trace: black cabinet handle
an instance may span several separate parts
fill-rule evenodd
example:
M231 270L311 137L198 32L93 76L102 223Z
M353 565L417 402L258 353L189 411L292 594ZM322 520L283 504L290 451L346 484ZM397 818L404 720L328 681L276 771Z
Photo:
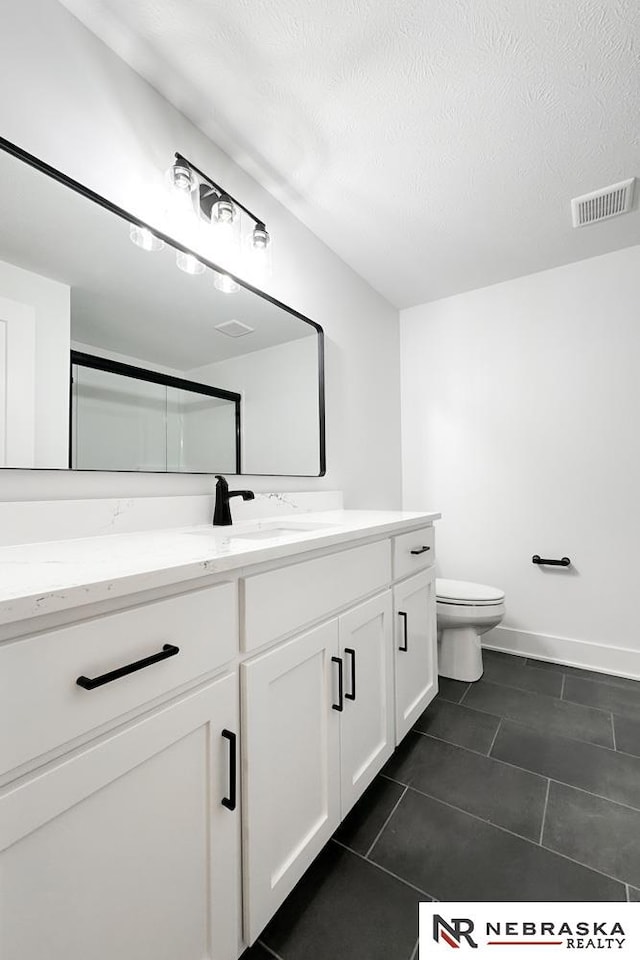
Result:
M232 811L236 809L236 790L237 768L237 738L236 734L226 729L221 732L221 736L229 741L229 797L223 797L221 803L224 807Z
M174 656L179 653L179 647L169 644L165 644L160 652L97 677L93 678L89 678L85 676L81 676L76 679L76 684L87 690L91 690L116 680L166 659Z
M344 653L351 657L351 692L344 695L346 699L354 701L356 700L356 651L352 648L345 648Z
M415 549L413 549L409 552L413 555L419 555L426 552L430 550L430 546L424 545L419 548Z
M532 558L532 563L539 565L545 565L567 567L571 565L571 561L569 557L564 557L561 559L546 559L542 558L538 555L534 555Z
M332 709L342 713L344 706L344 696L343 673L343 661L341 658L333 656L331 659L333 663L338 663L338 704L332 704Z
M402 652L408 652L408 634L407 613L405 612L399 611L397 615L403 619L403 642L398 649Z

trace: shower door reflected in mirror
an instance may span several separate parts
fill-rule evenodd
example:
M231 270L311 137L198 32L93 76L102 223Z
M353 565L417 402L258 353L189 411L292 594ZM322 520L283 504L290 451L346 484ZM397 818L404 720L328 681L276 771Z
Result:
M77 469L155 472L241 473L240 434L240 395L169 377L126 365L71 352L71 467Z
M316 476L324 473L324 389L322 328L290 308L238 281L223 292L214 285L221 275L208 260L202 273L192 276L177 268L178 244L162 236L163 248L151 253L131 243L128 214L0 138L0 466L93 470L157 471ZM92 359L71 369L71 351ZM140 376L129 376L121 367L141 370Z

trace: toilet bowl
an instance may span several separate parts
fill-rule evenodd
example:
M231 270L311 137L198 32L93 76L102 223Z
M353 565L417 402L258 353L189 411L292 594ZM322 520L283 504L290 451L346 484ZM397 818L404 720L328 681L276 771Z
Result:
M438 673L444 677L469 682L479 680L483 672L481 636L501 622L505 613L504 592L496 588L471 582L437 578L436 583L438 650Z

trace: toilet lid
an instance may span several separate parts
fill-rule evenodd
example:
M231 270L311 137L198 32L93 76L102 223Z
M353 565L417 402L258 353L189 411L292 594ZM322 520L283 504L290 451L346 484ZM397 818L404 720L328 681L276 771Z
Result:
M464 604L496 604L502 602L505 596L504 592L494 587L472 582L436 578L436 598L444 602Z

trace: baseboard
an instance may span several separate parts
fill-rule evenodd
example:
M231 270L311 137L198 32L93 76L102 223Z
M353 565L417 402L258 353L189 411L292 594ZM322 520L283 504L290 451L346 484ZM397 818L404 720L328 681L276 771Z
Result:
M483 644L487 649L545 660L594 671L640 680L640 651L611 645L599 644L567 638L533 633L506 627L498 627L486 634L486 640Z

